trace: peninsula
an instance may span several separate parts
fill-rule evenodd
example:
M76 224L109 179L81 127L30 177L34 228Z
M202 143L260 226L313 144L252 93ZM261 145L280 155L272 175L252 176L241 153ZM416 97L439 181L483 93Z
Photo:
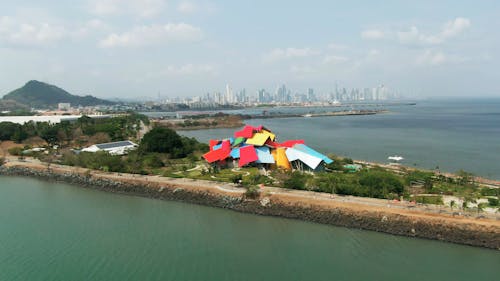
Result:
M157 126L152 128L147 117L137 114L129 114L102 119L83 117L70 122L26 124L0 123L0 146L5 156L1 161L0 174L38 177L43 179L63 181L106 191L163 199L176 200L259 214L299 219L322 223L378 231L393 234L432 239L496 249L500 248L500 231L498 207L499 185L492 181L484 181L466 172L452 175L414 169L398 165L388 166L358 161L330 154L324 155L306 146L302 140L283 141L268 128L248 126L234 133L236 138L212 141L208 145L191 138L178 135L174 130Z

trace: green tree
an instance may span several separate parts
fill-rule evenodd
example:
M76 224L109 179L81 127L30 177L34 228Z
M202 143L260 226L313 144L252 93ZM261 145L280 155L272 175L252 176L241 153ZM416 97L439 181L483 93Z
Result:
M19 125L11 122L1 122L0 125L0 141L11 140L12 140L13 137L16 131L19 127Z
M41 138L51 145L52 145L56 144L59 140L59 136L58 134L59 130L57 126L49 126L43 130L40 135Z
M139 148L146 152L169 153L172 158L184 157L186 153L182 139L174 130L167 128L160 127L156 127L144 135Z

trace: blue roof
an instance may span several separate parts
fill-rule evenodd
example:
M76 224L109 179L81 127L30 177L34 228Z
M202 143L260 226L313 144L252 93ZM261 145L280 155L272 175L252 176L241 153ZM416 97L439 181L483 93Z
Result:
M303 144L297 144L293 146L293 148L308 154L321 159L327 164L333 163L333 160L324 155L309 147Z
M115 148L129 146L135 146L136 144L130 141L119 141L117 142L113 142L100 144L96 144L95 146L102 150Z
M264 146L262 147L255 147L258 159L256 162L257 163L263 163L274 164L275 162L274 158L271 154L269 148L269 147Z
M230 156L235 159L240 158L240 147L235 147L237 148L233 148L230 153Z

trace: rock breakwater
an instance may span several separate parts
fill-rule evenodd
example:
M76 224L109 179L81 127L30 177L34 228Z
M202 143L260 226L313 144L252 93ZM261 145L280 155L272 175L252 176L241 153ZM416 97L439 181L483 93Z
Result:
M62 182L103 191L166 200L172 200L234 210L241 212L309 221L319 223L380 232L397 235L437 240L467 245L496 249L500 249L500 229L497 224L476 224L469 221L461 223L454 221L449 221L444 217L431 217L403 214L397 214L389 212L361 210L342 206L335 207L327 206L307 200L287 200L276 195L264 194L258 199L247 199L240 193L229 194L215 190L203 190L180 186L178 183L160 183L138 179L134 181L97 177L88 172L83 174L57 171L18 166L0 166L0 175L25 176L51 181Z

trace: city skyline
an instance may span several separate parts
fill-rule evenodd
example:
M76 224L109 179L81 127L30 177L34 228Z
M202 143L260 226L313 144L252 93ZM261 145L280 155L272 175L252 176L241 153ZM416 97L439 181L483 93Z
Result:
M304 91L299 91L290 88L285 84L278 85L274 90L262 88L254 92L248 92L246 88L235 91L230 84L226 84L224 92L220 91L207 92L206 94L183 97L176 96L174 97L165 97L158 93L157 99L152 99L151 101L165 104L170 103L179 103L193 105L197 104L202 107L208 104L215 105L258 104L295 104L318 103L334 103L364 101L380 101L402 99L410 99L412 97L402 96L400 92L390 88L382 84L375 87L353 88L340 87L336 85L335 89L327 92L317 92L311 87Z
M34 79L57 85L77 95L91 94L102 98L153 99L160 93L166 97L191 97L219 91L226 93L225 84L233 85L232 91L246 90L246 95L255 94L262 88L274 91L275 85L283 85L305 94L312 87L316 93L328 93L334 90L337 84L347 88L372 88L382 84L387 85L406 96L414 98L442 96L500 96L500 86L496 83L498 58L495 54L500 42L496 32L499 22L500 4L494 1L464 1L458 5L453 1L420 1L416 3L392 3L317 1L310 3L291 3L287 1L237 3L230 1L98 0L81 0L68 3L52 0L29 1L22 0L0 4L0 78L0 96Z

